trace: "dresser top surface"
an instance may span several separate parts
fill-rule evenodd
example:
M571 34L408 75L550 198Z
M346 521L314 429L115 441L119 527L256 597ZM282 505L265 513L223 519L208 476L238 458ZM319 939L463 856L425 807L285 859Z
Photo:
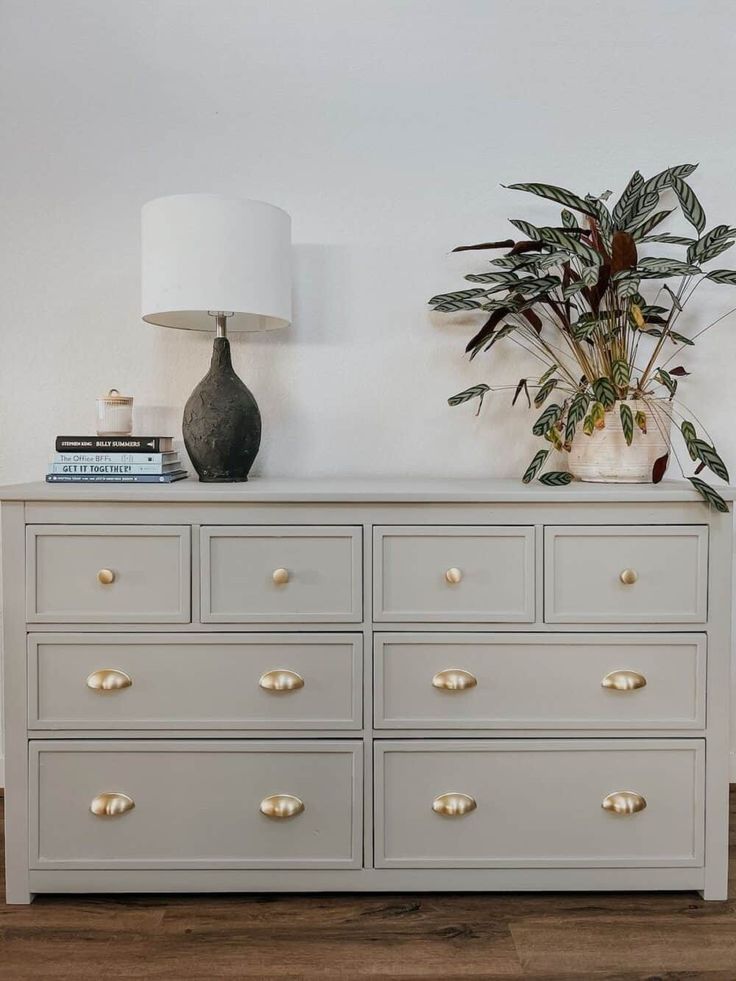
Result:
M261 503L462 503L644 503L701 501L700 497L686 481L664 481L659 484L600 484L575 481L565 487L547 487L537 482L525 486L520 479L451 479L383 477L327 477L313 478L255 477L246 483L203 483L191 478L170 484L90 483L49 484L41 481L0 487L0 500L34 502L156 502L186 504L209 503L238 504ZM719 486L718 491L727 501L736 499L736 488Z

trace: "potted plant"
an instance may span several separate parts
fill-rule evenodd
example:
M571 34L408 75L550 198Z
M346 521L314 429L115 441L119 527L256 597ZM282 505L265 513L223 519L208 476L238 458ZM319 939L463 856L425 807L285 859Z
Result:
M728 506L714 488L698 476L706 468L726 482L729 474L709 435L678 398L678 383L688 372L680 362L682 352L722 317L687 336L676 329L683 311L702 281L736 286L736 270L703 268L736 242L736 228L720 224L707 231L704 210L686 180L698 165L683 163L645 180L637 170L615 203L609 208L610 192L582 197L561 187L538 183L511 184L508 188L528 192L562 206L559 223L539 227L518 218L510 221L522 237L465 246L452 251L503 250L503 254L490 260L490 270L465 276L470 287L433 297L429 302L436 312L482 311L488 316L466 346L471 360L506 339L521 346L542 364L539 375L505 387L479 383L448 399L452 406L478 399L479 412L486 393L512 388L514 405L522 394L539 411L531 430L548 444L537 451L522 478L525 484L536 478L549 485L567 485L575 475L585 480L661 481L671 453L671 426L680 429L695 472L687 478L709 504L724 512ZM676 209L659 207L662 194L667 193L695 231L687 237L656 230ZM569 471L544 469L553 448L568 455ZM642 248L655 245L683 249L677 257L639 254Z

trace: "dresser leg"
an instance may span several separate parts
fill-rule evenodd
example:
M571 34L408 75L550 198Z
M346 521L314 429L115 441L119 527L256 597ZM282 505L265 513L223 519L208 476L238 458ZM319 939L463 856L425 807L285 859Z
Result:
M728 900L728 892L727 883L722 886L716 887L707 887L704 889L699 891L700 896L707 901L724 901Z
M9 882L6 886L5 901L6 905L27 905L32 903L36 895L23 887L13 888Z

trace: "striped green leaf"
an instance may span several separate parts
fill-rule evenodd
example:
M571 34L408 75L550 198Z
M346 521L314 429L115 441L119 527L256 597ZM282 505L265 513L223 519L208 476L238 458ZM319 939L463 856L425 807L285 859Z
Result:
M476 300L453 300L441 302L434 306L434 312L454 312L466 310L473 310L481 308L481 303Z
M673 209L670 209L657 212L651 215L640 224L631 230L631 234L635 241L641 241L649 232L663 221L671 214Z
M729 473L722 459L713 446L701 439L695 438L688 443L688 449L692 449L696 454L697 458L701 460L714 474L727 483L729 482Z
M481 383L465 390L449 398L447 403L451 406L456 406L469 401L475 398L479 399L478 411L480 411L484 397L490 389L489 386Z
M659 202L659 192L653 191L651 192L643 192L631 202L629 208L620 222L621 230L625 230L629 232L643 221L646 217L656 206Z
M579 211L595 217L587 201L567 189L542 183L531 182L529 183L519 183L508 185L502 185L509 189L524 191L558 203L575 211Z
M509 219L510 223L527 237L527 239L534 241L538 240L538 235L536 226L522 219Z
M635 414L634 418L637 426L643 435L647 433L647 418L645 412L638 410Z
M544 473L539 477L539 481L546 486L564 486L570 483L573 478L571 473L562 471L551 471Z
M630 406L623 402L620 405L620 416L623 433L627 445L631 445L633 439L634 425L634 421L632 412Z
M504 283L511 284L515 283L517 279L517 275L512 272L504 272L492 271L490 272L475 274L469 274L464 277L466 281L477 283Z
M675 178L683 179L690 176L697 169L698 164L682 164L666 169L643 183L641 190L645 192L652 191L660 191L671 186Z
M630 367L627 361L623 359L616 359L611 366L611 376L614 383L618 388L627 389L630 381Z
M628 276L618 281L616 288L619 297L623 299L630 299L635 296L638 292L640 281L638 277Z
M705 213L692 188L679 177L673 175L671 181L671 186L677 196L686 219L695 227L699 234L704 230L706 222Z
M562 248L568 252L586 259L589 265L600 265L601 257L597 251L574 235L558 229L549 227L541 227L537 230L541 241Z
M646 257L639 260L636 267L636 273L642 278L663 278L674 276L694 275L700 272L699 267L678 260L659 257Z
M670 375L664 368L659 368L655 371L654 378L668 390L670 396L670 400L673 398L676 392L678 384L677 380Z
M557 386L559 381L557 378L551 378L540 387L534 398L534 403L537 408L541 407L547 398Z
M612 211L612 218L615 225L618 225L633 199L637 197L644 182L642 175L637 171L635 171L625 188L621 196Z
M695 244L697 240L689 238L673 235L669 233L662 233L655 235L647 236L639 240L643 243L659 243L684 246L688 247Z
M705 277L713 282L723 284L736 285L736 271L732 270L714 270L707 273Z
M703 498L707 503L718 511L724 513L728 513L728 506L726 502L716 490L696 476L691 476L687 478L691 483L695 489Z
M562 406L556 403L552 403L546 408L533 425L532 429L533 435L542 436L550 430L559 419L562 413Z
M697 438L695 427L689 421L685 420L681 424L680 429L688 450L690 456L693 461L697 460L698 456L696 451L692 446L693 441Z
M522 478L522 481L525 485L529 483L534 479L549 455L550 450L546 449L542 449L537 452L526 470Z
M577 322L571 325L571 330L575 340L585 340L590 336L598 325L598 319L591 315L585 315L579 318Z
M708 262L731 247L736 239L736 230L726 225L720 225L713 228L697 241L692 243L688 250L687 258L688 262Z
M606 408L613 406L617 398L617 394L613 384L608 377L602 376L592 382L593 391L598 402Z
M460 301L485 294L485 290L481 288L476 288L440 294L433 297L428 301L430 305L442 304L446 302Z
M561 213L561 220L564 227L572 229L577 229L579 226L576 218L570 211L563 209Z
M591 398L587 392L580 392L574 396L570 405L566 421L565 434L565 442L572 442L577 425L584 419Z

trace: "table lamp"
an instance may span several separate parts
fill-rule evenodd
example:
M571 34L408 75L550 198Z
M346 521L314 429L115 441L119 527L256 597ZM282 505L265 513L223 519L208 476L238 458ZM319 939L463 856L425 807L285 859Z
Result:
M258 452L261 439L261 416L255 398L233 370L227 331L262 331L288 326L291 321L291 265L290 216L279 208L259 201L234 199L212 194L184 194L153 199L142 208L142 319L148 323L168 327L215 332L210 370L191 393L184 410L182 428L185 447L201 481L245 481Z

